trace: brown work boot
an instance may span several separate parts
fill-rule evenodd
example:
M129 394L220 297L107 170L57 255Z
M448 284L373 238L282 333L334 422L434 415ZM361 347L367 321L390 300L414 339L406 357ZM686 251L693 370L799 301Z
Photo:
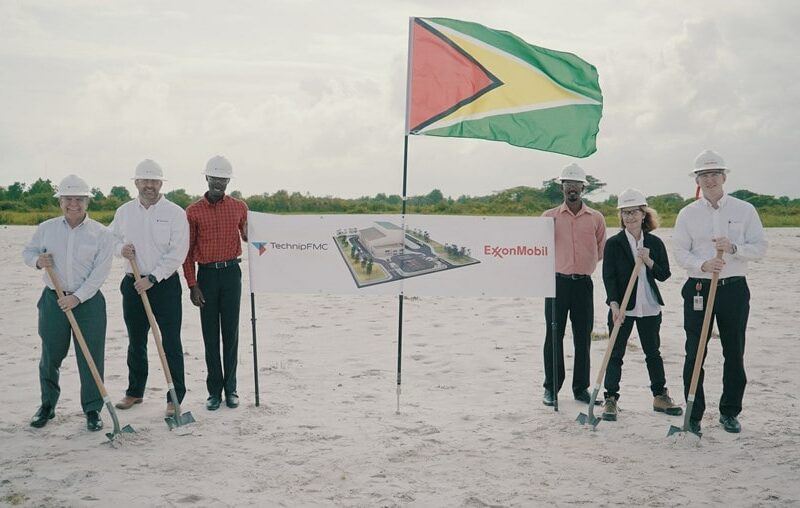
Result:
M668 393L668 390L665 388L662 393L654 397L653 410L657 412L663 412L669 415L677 416L683 414L683 409L672 400Z
M168 417L173 417L175 414L175 407L173 403L174 402L168 402L167 405L165 412L165 416Z
M602 419L606 421L616 421L618 412L617 401L615 397L611 396L606 398L605 399L602 415Z
M116 403L115 406L116 408L125 410L131 408L133 405L142 403L143 398L139 397L135 397L126 395L126 396Z

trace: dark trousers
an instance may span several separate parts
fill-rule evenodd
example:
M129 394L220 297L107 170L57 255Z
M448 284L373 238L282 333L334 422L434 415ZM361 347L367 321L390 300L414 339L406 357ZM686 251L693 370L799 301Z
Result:
M716 319L724 361L723 368L722 393L718 409L722 415L736 416L741 412L743 395L747 381L744 366L745 334L750 308L749 304L750 294L746 280L742 278L734 283L718 286L711 319L711 325ZM689 279L682 288L682 295L684 299L684 327L686 335L686 356L683 370L684 392L687 399L700 339L705 311L693 311L693 298L698 293L696 289L696 279ZM691 418L698 420L702 418L706 406L703 385L705 370L701 368ZM699 293L703 296L704 306L708 303L709 281L704 281ZM707 354L707 349L702 352L704 361Z
M609 359L604 381L605 393L606 397L612 396L618 399L623 361L627 344L635 323L637 328L641 345L645 355L645 360L651 384L651 393L655 396L662 393L666 385L664 367L660 352L660 328L662 320L661 312L655 316L638 317L626 316L620 329ZM611 313L609 310L608 320L609 334L611 334L614 326Z
M39 375L41 390L41 404L55 407L60 396L59 375L60 366L68 352L73 333L66 314L59 308L55 291L45 287L37 304L39 310L38 321L38 331L42 341L42 350L39 366ZM99 290L92 298L80 304L72 310L101 378L104 371L104 351L106 331L106 304L103 294ZM102 410L103 400L81 349L74 338L75 350L81 386L81 405L84 412Z
M555 300L558 348L559 353L557 369L557 386L559 391L565 378L563 343L568 313L571 321L575 354L572 387L573 393L577 394L588 388L590 373L590 356L591 334L593 326L593 284L590 277L574 280L556 277L556 299L546 299L545 304L545 314L547 326L543 355L544 361L545 375L544 388L553 390L553 363L552 308Z
M180 334L182 319L181 287L178 275L174 275L154 285L147 293L155 318L161 333L163 346L179 403L183 400L186 391L184 377L184 360ZM129 343L127 355L127 362L129 373L126 395L134 397L143 397L148 375L147 343L150 326L141 297L134 288L134 279L126 275L120 285L122 299L124 320L128 331ZM168 392L167 401L171 400Z
M207 369L207 388L209 395L221 398L223 389L228 396L236 393L237 385L236 375L238 362L238 340L241 293L241 270L238 264L220 269L199 266L197 281L206 302L200 309L201 324L205 348L205 357ZM220 334L222 341L222 359L220 355Z

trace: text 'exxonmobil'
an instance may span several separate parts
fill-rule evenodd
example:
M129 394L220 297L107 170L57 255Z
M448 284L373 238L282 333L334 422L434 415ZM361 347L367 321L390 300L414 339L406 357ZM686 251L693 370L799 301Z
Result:
M547 246L526 246L522 245L514 247L506 247L486 245L484 247L484 254L489 256L503 258L509 256L548 256L548 250Z

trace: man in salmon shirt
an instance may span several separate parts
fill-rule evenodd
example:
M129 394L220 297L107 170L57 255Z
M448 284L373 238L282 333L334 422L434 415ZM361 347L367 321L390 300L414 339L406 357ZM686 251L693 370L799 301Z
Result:
M546 299L545 312L547 327L544 349L545 374L543 404L550 406L555 405L557 392L561 387L565 378L565 369L563 353L563 342L568 312L571 320L575 354L572 387L574 399L588 404L590 400L588 389L590 382L590 348L593 323L593 285L591 276L602 257L606 238L605 220L601 214L583 203L581 196L587 183L585 171L576 164L570 164L563 169L560 178L564 200L560 206L544 212L542 216L554 218L555 247L556 297ZM557 323L558 358L554 358L552 320ZM554 366L557 361L557 374Z
M224 390L226 405L231 409L239 406L236 375L238 360L238 336L241 295L241 241L247 241L247 204L224 193L232 175L232 166L224 156L214 156L207 162L205 173L208 190L201 199L187 207L186 211L190 229L189 251L183 266L192 304L200 308L201 326L204 340L207 371L207 388L209 396L206 405L208 410L218 410ZM220 334L222 341L220 356ZM199 268L196 275L196 263Z

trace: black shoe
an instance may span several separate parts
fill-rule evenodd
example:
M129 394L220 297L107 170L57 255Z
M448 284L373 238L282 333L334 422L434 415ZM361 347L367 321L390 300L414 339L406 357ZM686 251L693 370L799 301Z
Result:
M206 403L206 408L211 411L217 410L220 406L221 402L220 398L216 396L209 396Z
M688 431L699 435L701 434L701 425L700 420L693 419L689 419Z
M582 402L586 404L589 404L591 400L591 397L588 390L584 389L583 391L574 395L575 400ZM594 404L597 405L601 405L602 401L598 399L595 399Z
M237 394L233 393L234 394L226 395L225 398L226 406L229 408L237 408L239 405L239 398Z
M87 425L87 429L91 431L100 431L103 427L103 422L99 415L99 411L88 411L86 414Z
M544 391L543 400L543 404L547 406L553 406L555 405L555 401L552 390L546 389Z
M741 426L736 417L734 416L720 415L719 421L722 425L725 431L731 433L737 433L741 432Z
M53 407L48 405L43 405L38 408L35 414L31 419L30 424L32 427L39 428L43 427L47 424L49 420L54 418L55 415Z

